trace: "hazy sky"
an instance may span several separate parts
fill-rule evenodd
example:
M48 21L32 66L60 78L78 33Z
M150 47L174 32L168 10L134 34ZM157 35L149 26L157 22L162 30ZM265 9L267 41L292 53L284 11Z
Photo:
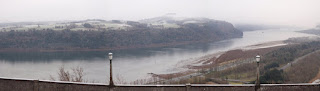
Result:
M223 20L235 23L248 23L271 24L306 26L312 27L316 24L320 24L320 0L0 0L0 22L8 22L31 21L46 21L69 20L76 20L93 19L95 18L109 20L115 19L130 20L137 20L159 16L169 13L177 13L178 16L189 17L205 17L219 20Z

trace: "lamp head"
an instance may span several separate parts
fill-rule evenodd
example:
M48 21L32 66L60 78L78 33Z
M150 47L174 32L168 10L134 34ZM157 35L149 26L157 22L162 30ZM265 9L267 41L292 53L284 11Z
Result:
M112 53L109 53L108 56L109 56L109 60L112 60Z
M261 58L260 55L257 55L256 58L256 62L259 63Z

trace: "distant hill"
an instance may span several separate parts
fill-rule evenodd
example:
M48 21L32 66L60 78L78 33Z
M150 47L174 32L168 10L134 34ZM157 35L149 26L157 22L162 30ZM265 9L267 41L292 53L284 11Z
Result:
M139 21L129 21L117 20L107 21L99 19L93 19L81 21L63 22L49 23L51 22L43 23L22 24L20 23L1 26L0 39L0 51L88 51L111 50L134 48L157 47L177 45L202 42L210 42L233 38L242 37L243 33L235 28L231 23L204 18L182 18L178 19L170 17L158 17Z
M305 33L317 35L320 35L320 25L318 25L314 28L301 31L299 32Z

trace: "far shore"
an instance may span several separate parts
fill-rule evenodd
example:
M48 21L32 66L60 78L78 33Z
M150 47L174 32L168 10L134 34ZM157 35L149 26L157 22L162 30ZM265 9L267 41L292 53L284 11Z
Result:
M158 48L165 47L176 46L190 44L199 43L203 43L212 42L223 41L221 40L204 41L206 40L202 41L187 41L176 43L171 43L153 44L149 45L131 46L124 46L109 48L74 48L70 47L62 48L0 48L0 52L82 52L99 51L107 51L120 50L131 49L148 48Z

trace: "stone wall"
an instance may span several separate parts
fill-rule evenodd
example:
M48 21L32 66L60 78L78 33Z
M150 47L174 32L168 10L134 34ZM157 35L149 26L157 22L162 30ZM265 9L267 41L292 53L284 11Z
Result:
M211 85L205 84L195 84L183 85L185 84L179 85L117 85L114 87L109 87L109 85L105 84L101 84L79 83L71 82L49 81L30 80L26 79L20 79L4 78L0 78L0 91L255 91L255 85L253 84L236 85L224 84ZM307 83L303 84L262 84L260 88L259 87L259 91L320 91L320 84L310 84Z
M80 83L68 82L42 81L36 80L20 79L16 79L0 78L0 91L109 91L108 86L109 85L103 84L88 84Z

